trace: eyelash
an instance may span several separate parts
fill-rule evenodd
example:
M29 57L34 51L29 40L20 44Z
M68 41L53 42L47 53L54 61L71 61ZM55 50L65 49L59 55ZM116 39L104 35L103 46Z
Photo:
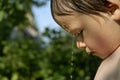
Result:
M79 41L77 40L83 41L83 30L79 32L78 32L75 37L77 41Z
M76 36L77 37L83 37L83 31L81 31L77 33Z

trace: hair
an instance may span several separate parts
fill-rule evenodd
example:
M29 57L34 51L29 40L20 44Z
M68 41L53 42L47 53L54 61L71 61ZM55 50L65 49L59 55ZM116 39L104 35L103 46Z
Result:
M98 14L99 16L99 12L108 12L109 11L107 5L108 7L109 3L107 0L51 0L51 11L53 16L53 14L58 15L68 15L72 13L74 11L85 14ZM71 10L68 10L69 8ZM67 7L68 9L66 9Z

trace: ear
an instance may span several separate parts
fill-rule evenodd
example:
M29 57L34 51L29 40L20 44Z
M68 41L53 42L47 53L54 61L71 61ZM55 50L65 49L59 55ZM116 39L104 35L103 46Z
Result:
M120 8L120 0L106 0L109 2L119 6Z
M111 19L118 21L120 21L120 9L116 9L113 14L112 13Z
M118 21L120 21L120 0L109 0L107 1L111 4L108 6L108 8L112 15L111 16L112 19Z

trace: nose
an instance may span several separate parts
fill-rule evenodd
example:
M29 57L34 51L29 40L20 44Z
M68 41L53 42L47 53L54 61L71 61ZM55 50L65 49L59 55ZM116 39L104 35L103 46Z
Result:
M86 52L89 54L92 52L86 45L85 43L81 41L77 41L77 48L82 49L80 48L85 48Z
M82 49L80 48L85 48L86 46L86 44L85 43L81 41L77 41L77 48Z

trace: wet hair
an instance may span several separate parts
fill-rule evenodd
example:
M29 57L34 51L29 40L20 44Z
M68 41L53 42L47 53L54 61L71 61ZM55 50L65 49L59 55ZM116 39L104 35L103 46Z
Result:
M51 8L52 14L59 15L68 15L72 13L74 11L85 14L98 14L99 16L99 12L105 12L105 13L109 11L107 5L108 7L109 3L107 0L51 0ZM69 9L66 9L67 8Z

